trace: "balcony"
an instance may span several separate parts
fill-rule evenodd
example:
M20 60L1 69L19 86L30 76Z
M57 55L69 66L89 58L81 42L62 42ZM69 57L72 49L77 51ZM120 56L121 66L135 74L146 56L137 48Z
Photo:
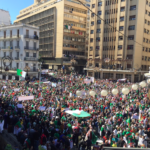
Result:
M19 60L19 57L16 57L13 59L18 60Z
M6 47L1 47L1 50L13 50L13 47L8 46Z
M19 46L15 46L15 50L20 50L20 47Z
M20 36L18 35L14 35L16 36L2 36L1 35L0 40L8 40L20 38Z
M38 58L34 57L26 57L25 56L24 61L38 61Z
M24 35L24 38L30 39L39 40L39 37L36 35L32 36L26 35Z
M24 49L27 50L31 50L38 51L39 49L38 48L25 46Z

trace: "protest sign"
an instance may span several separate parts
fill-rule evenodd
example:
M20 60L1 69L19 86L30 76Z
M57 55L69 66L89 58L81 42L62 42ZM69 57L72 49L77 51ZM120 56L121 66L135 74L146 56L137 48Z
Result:
M19 108L23 108L23 105L21 104L17 104L18 109Z
M40 105L39 110L44 111L45 111L46 107L42 106L41 107Z
M52 87L56 87L56 83L52 83Z
M33 100L34 98L34 96L19 96L18 99L19 101L28 100Z

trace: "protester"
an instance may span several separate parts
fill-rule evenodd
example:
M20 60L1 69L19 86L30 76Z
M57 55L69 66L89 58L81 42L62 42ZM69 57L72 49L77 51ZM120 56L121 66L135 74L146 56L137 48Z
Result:
M145 148L149 147L150 135L150 102L147 87L138 89L137 91L132 90L132 83L126 83L112 82L108 80L92 80L85 76L74 74L67 75L61 74L57 74L55 73L51 81L43 82L39 84L37 81L25 83L27 81L0 80L0 134L5 129L14 134L25 149L42 150L68 150L74 147L83 150L87 149L91 150L93 146L96 149L103 149L103 147L134 147ZM81 114L76 114L77 118L67 113L68 110L78 110L78 112L84 111L91 116L86 117L77 117ZM130 91L128 95L123 95L122 90L123 87L127 87ZM115 96L111 92L113 88L118 89L119 93ZM107 96L102 96L100 92L104 89L108 91ZM91 91L95 91L96 95L91 97L90 93ZM76 94L77 90L81 92L80 96ZM45 77L49 80L48 76Z

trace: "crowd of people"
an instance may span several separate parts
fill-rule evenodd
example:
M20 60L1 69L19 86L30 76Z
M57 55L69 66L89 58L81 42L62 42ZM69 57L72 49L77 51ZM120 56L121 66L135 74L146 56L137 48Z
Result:
M73 149L84 150L101 150L105 147L123 147L130 148L134 147L145 148L150 147L149 143L150 137L150 101L148 93L148 87L136 89L136 91L132 89L132 83L118 83L120 82L113 83L112 81L96 79L92 82L89 83L85 82L86 76L74 74L67 75L61 74L54 74L54 77L61 79L61 82L57 81L56 83L48 82L39 83L36 81L26 84L25 81L4 80L0 80L0 133L3 134L3 130L7 130L9 133L13 133L17 138L24 150L69 150ZM77 110L86 112L90 114L90 117L75 117L66 113L67 110ZM121 92L123 87L127 87L130 91L129 94L125 95ZM104 89L108 91L107 96L101 96L101 90ZM112 95L112 89L118 89L118 95ZM90 91L95 91L96 95L91 97ZM81 91L82 93L79 97L76 91Z

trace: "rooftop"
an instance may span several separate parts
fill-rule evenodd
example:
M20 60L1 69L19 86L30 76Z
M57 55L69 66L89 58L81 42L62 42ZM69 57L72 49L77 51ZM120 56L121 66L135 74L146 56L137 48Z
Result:
M16 23L18 24L6 25L0 25L0 29L6 29L20 27L27 27L37 29L39 29L39 27L31 25L20 23Z

